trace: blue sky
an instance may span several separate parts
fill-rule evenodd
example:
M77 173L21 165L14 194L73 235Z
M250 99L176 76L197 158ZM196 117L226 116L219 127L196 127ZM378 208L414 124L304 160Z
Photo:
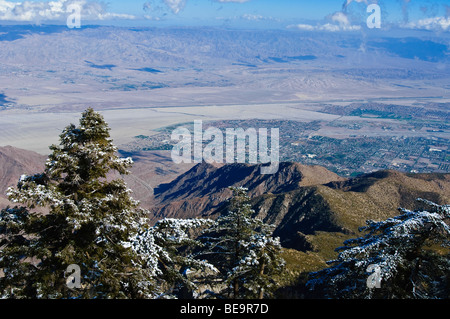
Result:
M25 1L5 0L0 0L0 22L31 23L43 24L54 22L64 22L68 14L66 9L70 3L76 3L82 5L82 17L91 23L108 24L122 24L150 26L181 25L208 25L234 27L261 28L320 28L327 25L335 25L343 29L349 30L358 29L352 27L364 24L368 16L367 6L373 3L378 4L381 10L382 21L384 26L390 26L394 25L413 28L450 30L450 2L446 0L322 0L318 1L304 0L126 0L109 0L104 1L88 0L29 0Z

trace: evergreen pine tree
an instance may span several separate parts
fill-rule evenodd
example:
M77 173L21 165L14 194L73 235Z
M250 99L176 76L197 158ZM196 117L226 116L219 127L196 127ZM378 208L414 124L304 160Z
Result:
M60 137L60 145L52 145L44 173L31 176L22 176L16 188L10 188L8 194L11 201L25 205L27 209L23 207L9 208L2 211L0 218L0 233L2 252L0 259L0 269L3 269L4 277L0 278L0 289L3 293L3 297L14 298L141 298L153 296L153 287L145 261L132 249L130 241L140 230L145 220L144 212L137 208L137 202L130 196L130 192L122 179L112 179L110 173L128 174L127 170L132 163L131 158L123 159L116 155L117 149L110 138L108 125L100 114L90 108L83 113L78 127L72 124L65 128ZM70 289L66 283L68 266L73 264L78 265L81 271L81 288ZM48 211L44 214L31 211L37 207L43 207Z
M310 280L307 284L318 297L351 299L372 298L421 298L450 298L450 279L448 270L450 265L450 255L447 250L450 245L450 227L448 223L450 218L450 206L442 206L423 199L418 200L426 205L431 209L414 211L401 208L401 215L378 222L367 220L367 225L360 230L366 232L365 236L345 241L343 246L336 250L340 252L337 259L328 262L332 267L310 274ZM441 245L444 250L438 249Z
M220 217L215 224L206 231L202 238L206 242L207 252L211 261L221 273L221 281L225 284L225 288L219 293L222 297L239 299L248 298L261 298L269 296L277 286L272 276L280 273L284 266L284 260L280 257L281 249L279 238L272 238L273 228L261 220L253 217L254 211L248 203L247 189L240 187L232 187L233 195L230 205L232 209L225 215Z
M196 239L194 234L198 229L209 226L215 222L209 219L180 219L164 218L156 223L155 225L138 234L132 241L133 248L138 253L146 260L148 269L152 269L152 276L159 287L159 294L158 298L172 298L191 299L198 296L199 288L195 281L204 279L206 273L214 273L217 271L214 266L205 260L200 260L196 258L195 249L202 246L200 241ZM192 273L199 273L199 276L189 275Z

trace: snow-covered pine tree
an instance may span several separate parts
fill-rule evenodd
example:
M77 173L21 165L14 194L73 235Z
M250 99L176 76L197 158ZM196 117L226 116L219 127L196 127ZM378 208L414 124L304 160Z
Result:
M345 241L343 246L336 250L340 252L337 259L328 262L332 267L310 274L310 279L307 284L317 296L332 298L360 299L365 298L450 298L450 256L448 248L450 244L450 205L442 206L423 199L417 199L430 208L426 210L411 211L400 207L401 215L379 222L369 220L361 230L366 232L365 236Z
M278 238L272 238L273 227L266 224L261 220L253 217L255 212L248 203L250 199L247 194L248 189L241 187L230 187L233 193L228 214L221 216L213 226L206 230L202 237L206 244L206 249L203 253L208 255L211 262L220 272L221 276L220 280L225 284L225 288L220 293L221 297L240 299L247 298L251 299L269 297L277 286L273 276L282 272L285 263L281 256L281 246Z
M100 114L90 108L83 113L78 126L71 124L60 134L60 145L52 145L44 173L31 176L22 176L16 188L10 188L8 194L11 201L25 205L27 209L22 207L10 208L3 210L0 217L0 233L2 252L0 259L0 267L5 274L0 280L0 289L2 297L13 298L137 298L152 297L154 287L145 261L131 247L130 241L141 229L141 225L145 224L145 217L142 211L137 208L137 202L130 196L130 192L121 178L113 179L107 174L115 171L125 175L133 160L120 158L116 155L117 149L110 138L108 125ZM66 271L70 264L77 264L81 270L81 289L69 289L66 280L67 276ZM31 211L36 207L43 207L48 211L44 214Z
M208 219L180 219L164 218L151 227L135 236L132 241L132 246L135 251L146 260L148 269L152 269L152 276L159 286L158 298L174 298L189 299L197 297L200 292L196 280L202 281L207 273L213 273L217 272L214 266L205 260L200 260L196 258L195 250L203 245L196 237L195 233L199 231L203 228L212 225L215 221ZM200 278L196 278L195 273L200 273Z

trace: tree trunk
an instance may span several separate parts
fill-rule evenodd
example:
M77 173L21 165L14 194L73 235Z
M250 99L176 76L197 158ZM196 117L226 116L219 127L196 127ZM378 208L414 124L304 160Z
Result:
M264 274L265 264L265 258L261 264L259 275L261 278ZM262 287L260 287L259 293L259 297L257 298L262 299L263 299L264 295L264 288Z
M238 298L239 292L239 283L237 279L234 280L233 289L233 294L234 294L233 298L236 299Z

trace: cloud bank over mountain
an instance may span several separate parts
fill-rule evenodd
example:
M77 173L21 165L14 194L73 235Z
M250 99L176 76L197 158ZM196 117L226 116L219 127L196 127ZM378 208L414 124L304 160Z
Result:
M107 2L94 0L42 0L17 2L10 0L0 0L0 23L6 22L30 24L65 24L68 18L73 11L73 6L80 8L81 18L85 25L98 22L114 24L122 21L141 26L151 24L160 25L164 23L172 25L208 25L243 26L250 27L257 26L265 28L297 29L307 31L326 31L330 32L349 31L360 31L366 29L369 5L377 5L381 8L382 28L388 29L393 28L416 29L445 32L450 30L450 6L441 0L423 1L398 0L391 2L380 0L347 0L333 4L319 6L305 1L292 2L283 0L271 3L252 0L202 0L198 1L186 0L141 0L131 1L125 5L120 0L112 0Z
M39 24L40 23L48 21L65 21L72 11L71 7L75 5L80 7L83 18L87 20L99 20L122 19L135 19L135 16L129 14L108 12L108 8L106 4L102 2L82 0L60 0L54 1L32 2L28 1L20 2L15 2L3 0L0 0L0 21L31 22Z

